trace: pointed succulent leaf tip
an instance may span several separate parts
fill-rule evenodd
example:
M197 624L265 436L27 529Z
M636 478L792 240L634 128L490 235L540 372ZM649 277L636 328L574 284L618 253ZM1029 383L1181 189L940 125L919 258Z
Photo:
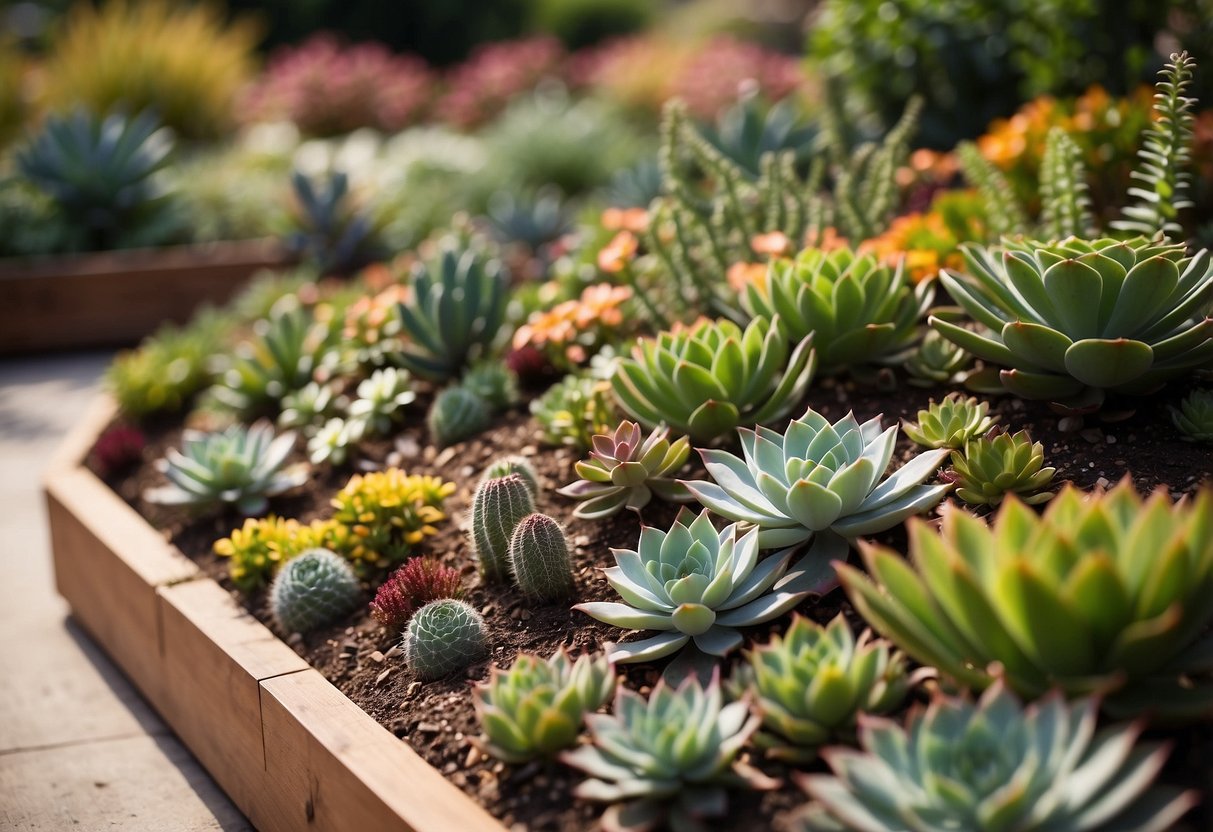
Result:
M509 548L514 531L523 519L534 512L532 493L522 475L512 473L499 478L482 480L473 498L471 522L471 534L480 569L486 580L496 582L505 581L510 575Z
M406 663L421 681L431 681L465 668L487 657L489 652L487 629L481 615L469 605L459 600L444 599L430 602L417 611L408 622L401 645Z
M813 800L794 817L793 829L808 830L964 829L976 832L1030 832L1042 829L1077 832L1098 827L1160 832L1170 828L1197 802L1195 792L1152 784L1168 755L1166 747L1139 742L1140 724L1116 724L1095 732L1096 699L1083 699L1067 704L1056 690L1026 707L1000 682L994 683L977 702L936 693L927 709L913 708L905 728L887 719L860 717L859 750L831 748L822 753L834 774L801 775L797 780ZM912 816L902 809L912 804ZM930 754L915 753L927 747Z
M593 436L590 459L577 462L575 468L581 479L559 490L559 494L578 500L580 504L574 512L575 516L585 519L596 519L609 516L625 508L640 512L655 495L668 501L685 502L692 500L690 493L671 476L684 466L690 452L689 439L682 437L671 443L668 438L669 430L662 425L646 436L638 423L624 421L612 436L601 434Z
M934 449L947 448L962 449L967 441L987 433L998 420L997 416L992 417L988 415L989 404L972 397L966 398L954 392L938 403L932 399L927 409L918 411L918 423L905 422L902 427L907 436L918 445Z
M348 562L327 549L311 549L288 561L279 572L270 588L270 606L275 622L283 633L308 633L319 627L334 623L357 606L360 590L358 582Z
M1043 446L1039 442L1033 443L1027 432L1022 430L1013 435L1004 432L991 437L970 438L965 444L963 453L954 450L951 455L957 497L970 504L999 504L1007 494L1015 494L1027 504L1037 504L1048 501L1053 495L1044 490L1052 480L1056 468L1044 466Z

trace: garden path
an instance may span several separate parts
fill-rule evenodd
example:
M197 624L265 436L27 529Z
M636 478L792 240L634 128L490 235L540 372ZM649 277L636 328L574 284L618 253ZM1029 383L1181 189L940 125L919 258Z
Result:
M114 829L189 832L196 830L246 830L252 828L191 755L107 657L69 617L66 604L54 591L40 475L51 453L94 394L109 355L83 354L0 361L0 658L0 830Z

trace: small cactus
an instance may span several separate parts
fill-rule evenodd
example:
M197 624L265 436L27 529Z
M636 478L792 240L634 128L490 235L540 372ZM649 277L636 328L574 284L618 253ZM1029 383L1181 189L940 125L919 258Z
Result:
M306 551L286 563L278 574L270 589L270 603L274 619L283 631L289 633L305 633L335 621L355 607L360 593L358 582L349 564L330 550L317 548Z
M472 538L482 573L488 581L505 581L509 575L509 549L511 537L520 521L535 510L531 493L522 474L511 474L506 476L482 481L473 498L472 509Z
M514 530L509 547L509 566L518 587L528 596L541 601L553 601L570 596L574 589L570 548L564 531L556 521L546 515L535 513L524 518Z
M431 681L467 667L489 655L486 627L482 616L468 604L457 600L445 599L431 602L420 609L410 619L403 638L402 648L406 662L421 681Z
M537 498L540 490L538 476L532 464L524 457L516 455L510 455L496 459L482 474L481 482L513 474L521 475L533 499Z
M427 421L431 437L436 444L443 447L468 439L485 430L491 424L491 413L488 404L478 395L462 387L456 386L445 389L435 397L428 414Z

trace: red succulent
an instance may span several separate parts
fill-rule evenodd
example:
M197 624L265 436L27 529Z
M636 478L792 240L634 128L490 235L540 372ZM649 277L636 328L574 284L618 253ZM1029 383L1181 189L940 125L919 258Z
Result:
M111 475L137 463L141 458L146 442L144 434L136 428L124 425L118 425L108 429L99 437L92 450L93 461L102 477Z
M392 573L379 588L370 606L373 616L386 628L395 632L402 631L413 613L424 604L443 598L460 598L463 594L462 578L458 570L444 566L434 558L416 557Z

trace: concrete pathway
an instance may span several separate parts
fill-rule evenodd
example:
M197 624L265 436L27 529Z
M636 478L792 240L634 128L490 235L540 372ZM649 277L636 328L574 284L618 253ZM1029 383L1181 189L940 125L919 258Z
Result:
M49 455L97 390L108 354L79 355L0 361L0 663L0 830L118 829L163 832L251 829L248 823L114 665L69 618L66 603L55 594L39 479Z

